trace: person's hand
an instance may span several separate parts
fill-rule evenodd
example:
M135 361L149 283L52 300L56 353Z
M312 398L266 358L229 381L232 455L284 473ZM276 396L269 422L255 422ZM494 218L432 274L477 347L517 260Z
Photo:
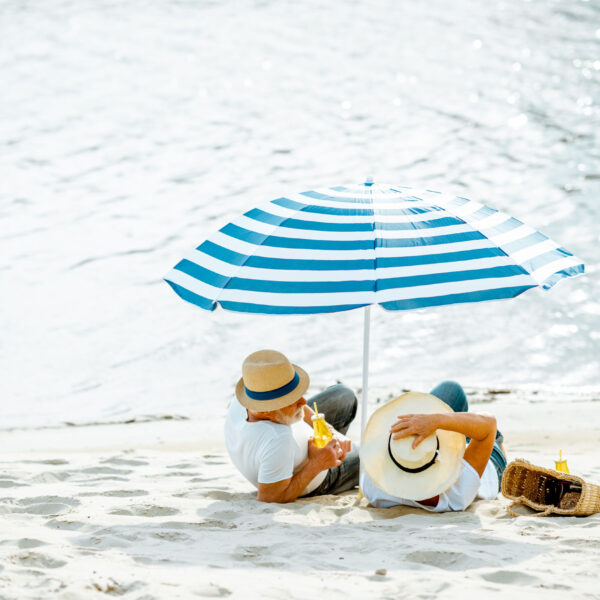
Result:
M315 445L314 440L311 438L308 443L308 459L316 464L320 467L320 471L326 470L341 464L350 450L351 444L350 440L341 441L334 438L324 447L320 448Z
M438 428L438 415L434 414L410 414L404 415L398 417L398 421L393 424L390 429L390 433L393 433L393 439L397 440L403 438L413 435L416 437L412 444L413 450L426 438L433 434Z
M340 460L343 462L348 452L350 452L351 448L351 440L347 439L342 440L334 437L332 441L337 441L342 451L340 455Z

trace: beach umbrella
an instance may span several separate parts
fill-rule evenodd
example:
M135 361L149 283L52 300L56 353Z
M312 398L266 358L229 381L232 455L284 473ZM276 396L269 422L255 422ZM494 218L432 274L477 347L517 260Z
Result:
M361 432L365 425L367 408L370 306L377 303L387 310L409 310L435 306L511 298L537 286L549 289L562 278L578 275L584 271L583 262L544 235L507 214L463 197L448 195L434 190L376 184L369 180L364 184L332 187L280 197L248 211L223 227L180 261L164 278L181 298L207 310L215 310L219 305L230 311L271 314L316 314L364 308L364 333Z

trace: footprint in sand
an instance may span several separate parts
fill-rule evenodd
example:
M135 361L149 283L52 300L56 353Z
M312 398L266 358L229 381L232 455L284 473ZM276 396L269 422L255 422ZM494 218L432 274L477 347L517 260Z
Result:
M22 506L28 506L42 503L43 502L56 502L68 504L72 506L77 506L81 503L76 499L71 497L51 496L40 496L34 497L24 498L18 501L18 504Z
M71 511L73 507L77 506L81 503L76 499L68 497L48 496L41 496L39 497L25 498L18 501L17 503L21 508L16 509L15 512L45 516L56 516L65 514Z
M226 588L210 583L209 585L205 585L195 589L195 594L201 597L224 597L228 596L232 594L232 592Z
M518 571L500 570L480 575L484 580L495 583L519 585L537 585L542 582L540 579L534 576Z
M202 522L188 522L170 521L168 522L162 522L159 526L163 529L174 529L179 530L183 529L190 530L201 530L206 528L206 523Z
M52 517L63 515L69 513L72 508L70 505L57 503L43 503L45 504L32 505L20 511L29 514Z
M74 521L52 519L46 522L45 526L52 529L70 531L78 531L88 526L90 522L86 523Z
M206 454L208 455L203 455L204 463L210 465L221 465L226 463L227 462L224 457L225 456L220 455Z
M150 463L142 460L132 459L126 459L118 457L114 457L101 461L101 464L112 464L126 466L146 466Z
M192 537L182 532L176 531L159 531L150 535L152 537L161 540L172 542L192 542Z
M67 561L54 558L50 556L35 552L26 552L18 555L14 555L10 557L11 560L25 566L43 568L59 568L67 564Z
M237 550L231 556L234 560L243 561L250 560L253 562L257 562L252 560L253 559L269 556L270 548L266 546L241 546L235 549Z
M258 567L267 568L272 568L277 569L285 566L285 562L265 560L269 555L269 549L263 547L257 546L255 547L249 547L243 548L242 552L235 553L231 555L234 560L245 562L247 561ZM266 549L266 553L262 551Z
M161 523L161 527L166 527L176 529L180 529L199 530L216 528L217 529L235 529L239 526L229 521L224 521L217 519L208 518L200 522L190 523L192 522L169 522Z
M164 557L139 556L132 555L133 560L137 563L144 565L163 565L173 563L173 562L170 558ZM143 600L144 597L141 598L136 600Z
M102 492L100 495L108 497L134 497L145 496L149 494L149 492L145 490L112 490L110 491Z
M177 498L186 498L195 499L207 497L206 496L204 489L196 487L184 492L180 492L171 494L172 497Z
M240 495L238 494L232 493L224 491L217 490L213 490L206 493L206 497L218 500L230 500L234 499Z
M81 497L95 496L114 497L136 497L145 496L149 494L149 492L144 490L108 490L110 491L98 492L85 492L78 495Z
M69 464L69 461L62 459L48 459L44 460L26 460L21 462L32 464L57 465L56 466Z
M79 480L83 483L79 483L78 485L87 487L93 484L96 484L105 481L111 481L128 482L129 480L128 478L119 476L103 476L97 477L91 479Z
M162 476L169 477L188 477L191 475L195 475L195 473L193 473L182 471L173 471L173 472L166 473L166 474Z
M79 547L92 548L104 548L108 547L115 548L127 548L131 546L131 543L139 543L140 537L134 528L114 527L102 527L94 529L90 535L85 535L80 537L74 538Z
M506 543L510 544L510 542L504 542L496 537L491 536L487 537L484 535L467 535L464 539L475 546L481 545L482 546L492 546L497 547Z
M483 560L469 556L463 553L453 552L427 551L416 551L406 555L405 559L410 562L421 564L447 570L453 571L476 568L483 566L486 564Z
M574 548L595 549L599 546L596 541L591 539L579 538L573 539L566 539L560 540L560 544L566 546Z
M110 577L107 581L100 581L92 582L92 586L99 592L112 596L122 596L130 592L137 590L146 586L146 583L139 581L134 581L130 583L121 583Z
M108 513L114 515L129 516L154 517L171 516L180 513L178 509L153 505L138 505L136 506L131 506L126 509L116 509Z
M132 473L133 471L129 469L119 469L111 467L103 467L99 466L97 467L89 467L78 472L83 473L89 474L110 475L127 475Z
M26 484L23 484L13 480L5 479L0 479L0 488L22 487L26 486Z
M207 519L201 523L202 527L214 528L227 529L236 529L237 525L228 521L224 521L217 519Z
M224 529L236 529L237 525L228 521L221 521L223 520L209 518L199 522L166 522L160 524L161 528L163 528L197 530L201 530L209 528Z
M582 520L577 520L574 524L574 526L578 526L582 528L595 528L599 527L600 523L599 519L595 519L592 521L586 522Z
M40 540L30 538L23 538L17 541L17 545L20 549L24 549L35 548L46 544L47 543Z
M67 471L56 471L54 472L43 472L31 477L29 481L33 483L54 483L62 481L68 479L73 475Z
M211 516L218 519L222 519L226 521L233 521L243 516L239 512L232 510L225 510L223 511L217 511L212 513Z

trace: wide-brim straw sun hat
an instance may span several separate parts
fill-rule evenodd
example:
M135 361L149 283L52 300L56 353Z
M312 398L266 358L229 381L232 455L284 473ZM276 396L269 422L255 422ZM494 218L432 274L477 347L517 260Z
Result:
M238 381L235 391L237 399L244 407L257 412L266 412L283 408L294 403L302 397L308 388L310 380L308 374L297 365L291 363L283 353L273 350L260 350L249 355L244 361L242 368L242 378Z
M384 492L396 497L418 501L434 497L450 488L459 477L462 467L462 459L466 446L465 436L456 432L438 429L435 433L424 439L414 450L412 446L415 436L393 440L390 428L397 420L399 416L411 414L453 413L452 409L445 403L433 395L416 392L408 392L390 401L375 411L371 416L364 431L360 453L361 465L372 482Z

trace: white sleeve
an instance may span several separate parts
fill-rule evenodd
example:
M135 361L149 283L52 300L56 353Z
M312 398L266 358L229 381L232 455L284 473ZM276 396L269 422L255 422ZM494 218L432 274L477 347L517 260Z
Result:
M445 492L448 503L448 510L458 511L466 509L473 501L477 495L480 485L480 478L478 474L474 469L467 461L463 459L462 470L459 478L453 486Z
M262 446L258 454L259 467L257 479L259 483L267 484L274 483L291 478L293 474L295 450L294 445L294 440L291 434L281 435L267 439Z

